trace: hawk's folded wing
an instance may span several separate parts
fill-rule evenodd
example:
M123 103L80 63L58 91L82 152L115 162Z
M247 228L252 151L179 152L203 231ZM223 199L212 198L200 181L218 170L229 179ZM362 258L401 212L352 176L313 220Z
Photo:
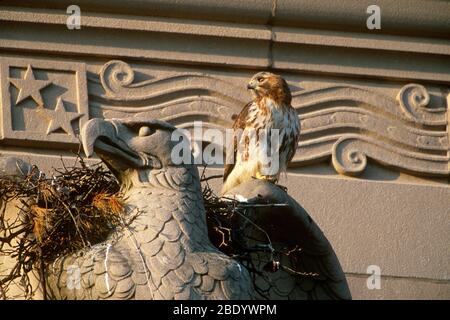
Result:
M227 144L226 149L226 161L225 163L223 180L225 182L227 178L233 169L235 165L237 151L239 142L241 138L242 133L245 127L249 108L255 102L251 101L252 102L247 103L236 118L232 128L234 132L233 133L233 139Z

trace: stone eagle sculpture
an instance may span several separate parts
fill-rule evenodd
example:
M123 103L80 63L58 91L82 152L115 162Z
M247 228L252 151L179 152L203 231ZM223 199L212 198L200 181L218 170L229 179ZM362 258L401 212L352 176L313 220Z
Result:
M118 179L128 212L140 211L128 227L121 230L115 230L106 241L83 250L77 253L59 258L47 268L47 293L54 299L308 299L351 299L345 276L329 242L304 209L284 191L270 182L260 180L248 181L227 193L245 197L249 202L284 203L288 206L276 207L265 206L253 209L249 214L263 226L271 238L275 247L298 246L302 251L297 255L283 257L281 263L284 267L267 270L267 263L273 260L270 252L259 254L259 262L255 265L259 275L252 279L247 269L236 260L218 250L209 240L199 175L196 166L187 164L175 165L171 159L171 152L175 142L170 139L175 127L163 121L130 119L112 120L92 119L82 128L82 142L87 155L97 154ZM78 282L73 283L74 271L78 277ZM316 274L308 277L302 272ZM250 227L247 232L257 233Z

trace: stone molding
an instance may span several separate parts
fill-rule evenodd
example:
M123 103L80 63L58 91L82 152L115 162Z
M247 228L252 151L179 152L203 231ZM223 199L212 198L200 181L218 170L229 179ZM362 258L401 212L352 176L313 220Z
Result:
M237 114L249 98L244 88L217 77L199 72L176 72L169 76L141 72L141 77L147 80L137 80L132 66L120 60L112 60L103 65L98 75L91 74L86 80L86 66L82 63L48 62L35 59L11 59L1 58L2 106L2 143L24 146L30 145L48 148L49 143L62 149L75 148L79 142L76 136L81 125L88 119L90 110L97 109L104 118L144 117L155 118L171 122L181 128L192 129L194 120L203 122L205 128L217 128L222 130L232 126L232 116ZM441 104L430 104L432 96L423 85L411 83L398 87L396 98L381 94L366 88L344 83L329 85L301 81L297 90L293 92L293 106L298 111L301 123L301 140L291 166L296 167L318 163L331 159L332 166L339 173L347 175L360 175L367 167L367 157L385 166L417 175L448 177L450 173L449 138L446 101L442 100ZM39 79L34 76L39 73Z
M77 4L86 11L149 17L160 17L209 20L236 23L244 20L252 24L263 25L316 28L344 31L366 32L365 23L367 17L366 10L369 5L376 4L382 9L383 17L383 27L378 33L394 34L399 33L405 35L417 36L421 35L449 38L450 22L448 18L450 3L438 0L423 1L419 0L376 0L341 1L327 0L316 1L300 0L229 0L225 1L195 0L134 0L123 1L119 0L100 0L95 2L87 0L78 0ZM1 4L10 6L42 8L64 10L70 5L75 4L70 0L4 0Z
M294 92L292 105L297 109L301 122L301 137L298 149L291 165L295 167L320 162L331 157L334 169L341 174L352 175L359 175L365 170L368 157L381 164L418 175L439 176L449 176L450 172L449 143L447 121L447 106L430 106L430 94L424 86L417 84L407 84L399 88L396 99L356 86L343 84L327 86L304 82L300 82L300 90ZM105 117L156 117L173 123L182 128L190 128L194 125L191 119L203 120L206 127L225 129L232 126L232 115L238 113L248 98L244 88L211 76L199 73L184 73L162 78L148 74L149 80L136 82L132 67L124 62L115 60L104 64L99 76L101 87L90 94L98 101L97 107L101 108ZM95 78L88 81L96 82Z
M65 25L68 16L65 10L70 3L66 1L4 1L0 7L1 47L8 50L64 55L95 56L126 59L130 58L151 61L237 68L277 69L298 72L370 77L406 81L427 81L446 84L450 84L450 41L448 37L449 23L444 14L450 5L441 1L428 1L426 10L433 13L433 19L428 15L413 14L415 9L423 11L424 1L408 1L407 12L400 11L402 1L383 6L383 0L379 5L384 8L382 30L372 31L366 29L367 9L363 1L348 7L327 1L328 6L314 2L282 1L218 1L212 5L203 0L184 1L177 6L171 6L171 1L148 0L127 2L109 1L104 3L83 1L78 3L82 11L81 30L68 30ZM271 12L276 2L276 12ZM288 21L299 21L298 25ZM431 32L432 36L423 37ZM414 61L421 61L420 66Z

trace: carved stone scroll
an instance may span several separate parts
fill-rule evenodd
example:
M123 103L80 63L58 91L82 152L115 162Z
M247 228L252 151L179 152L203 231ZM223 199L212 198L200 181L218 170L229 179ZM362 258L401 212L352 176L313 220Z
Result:
M349 175L359 175L365 170L368 157L382 165L420 175L449 176L449 158L447 152L449 145L446 113L447 107L433 107L429 106L430 96L425 87L415 84L408 84L400 89L396 99L391 98L359 87L339 85L301 91L294 95L294 105L300 114L302 129L302 138L293 162L297 166L323 161L331 156L333 166L337 172Z
M395 98L361 87L344 84L321 86L314 83L300 83L305 89L293 92L293 105L298 112L301 122L301 140L291 166L304 166L330 159L335 170L341 174L358 175L365 171L369 159L388 167L418 175L437 176L449 176L447 106L432 106L430 102L430 94L424 86L417 84L408 84L400 88ZM134 116L163 119L183 128L191 128L193 121L203 121L204 126L223 129L232 126L232 114L237 114L250 98L243 85L236 85L211 76L198 73L182 73L162 78L154 77L148 73L149 80L135 81L133 67L121 61L113 60L104 65L99 75L99 79L89 79L94 85L101 86L91 94L91 107L99 109L105 118Z

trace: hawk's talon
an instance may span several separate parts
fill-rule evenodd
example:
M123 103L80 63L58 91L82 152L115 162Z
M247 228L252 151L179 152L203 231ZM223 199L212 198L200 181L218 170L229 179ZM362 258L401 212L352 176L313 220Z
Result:
M275 184L277 180L277 177L272 175L273 176L269 175L263 175L258 172L257 171L255 179L264 180L271 182Z

